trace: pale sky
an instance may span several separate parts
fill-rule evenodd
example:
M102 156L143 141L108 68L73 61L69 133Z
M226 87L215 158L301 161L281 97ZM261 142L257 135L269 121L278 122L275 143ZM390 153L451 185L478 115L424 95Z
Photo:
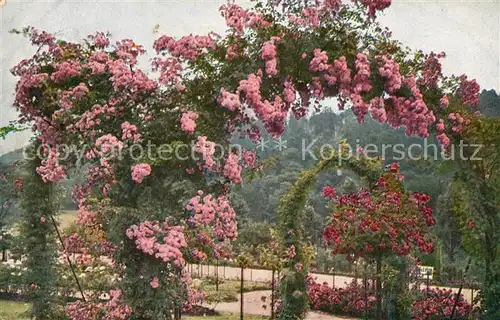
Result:
M0 8L0 67L0 126L5 125L16 118L16 112L12 106L15 79L8 70L22 59L30 56L34 51L25 38L7 33L14 28L19 29L28 25L54 33L61 38L77 41L96 31L111 31L114 40L129 38L144 45L149 51L154 40L161 34L180 36L188 34L206 34L211 31L224 33L224 22L217 8L226 0L121 0L73 0L45 1L25 0L7 0L6 4ZM483 89L494 89L500 93L500 0L460 1L431 0L427 1L393 0L393 5L383 13L378 13L379 20L393 31L393 36L414 49L447 53L443 68L445 74L467 74L471 78L476 78ZM29 140L30 132L10 134L5 140L0 140L0 155L21 147ZM159 34L153 34L153 27L159 23ZM251 1L236 1L243 6L248 6Z

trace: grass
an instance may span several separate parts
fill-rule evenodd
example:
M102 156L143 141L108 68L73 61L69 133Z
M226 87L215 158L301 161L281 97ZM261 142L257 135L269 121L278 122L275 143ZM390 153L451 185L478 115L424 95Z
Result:
M219 291L234 291L238 293L240 292L240 285L241 285L239 280L219 280ZM244 284L243 291L246 292L256 291L263 290L270 290L272 286L268 283L264 282L253 282L245 281ZM208 291L208 292L216 290L216 286L211 279L207 284L205 280L200 287L203 291Z
M59 226L61 230L64 230L70 226L76 220L77 216L77 211L62 211L58 216L58 218L57 218L60 224Z
M59 221L59 229L62 231L69 227L71 225L76 221L77 215L77 211L75 210L68 210L66 211L62 211L58 214L57 221ZM16 236L19 235L19 222L15 222L17 223L13 224L11 230L12 234ZM0 320L4 320L1 317Z
M0 300L0 320L27 320L28 318L22 315L27 311L29 307L28 303L4 300ZM224 313L218 316L183 316L182 319L191 320L239 320L239 314L228 313ZM261 320L268 319L267 317L251 315L245 315L245 320Z
M205 300L209 303L232 302L238 301L238 297L240 290L240 281L236 280L220 280L219 287L219 291L217 291L214 282L214 278L206 279L197 287L206 294ZM264 290L270 290L271 288L270 283L258 282L245 282L244 285L243 291L246 292Z
M27 320L28 318L22 316L29 308L29 303L14 301L0 300L0 320Z

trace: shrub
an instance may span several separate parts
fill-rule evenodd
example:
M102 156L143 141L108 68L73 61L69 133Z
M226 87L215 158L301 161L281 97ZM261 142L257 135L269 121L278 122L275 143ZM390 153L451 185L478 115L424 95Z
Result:
M0 292L7 293L15 293L13 294L21 293L25 293L26 279L26 269L21 266L23 265L4 262L5 263L0 264Z
M412 319L420 320L448 319L451 315L452 310L456 299L456 294L450 290L438 289L423 290L419 292L417 300L411 305L411 311ZM467 302L461 294L454 315L454 319L467 319L472 310L472 305Z
M211 304L215 304L225 302L237 302L238 300L236 293L236 292L232 291L228 291L224 290L225 291L212 291L206 294L204 299L207 303Z
M365 294L363 286L353 281L344 288L329 287L327 283L319 284L309 277L308 284L308 294L310 306L313 310L318 310L334 314L345 314L353 316L363 316L365 312ZM448 319L451 315L452 310L455 303L456 295L451 290L438 289L418 290L414 296L414 301L410 308L411 320L437 320ZM460 295L454 315L454 319L461 320L467 319L472 312L472 305L465 301L464 296ZM374 293L370 292L367 294L368 300L367 308L368 314L373 315L376 307L376 298Z
M309 301L311 309L319 310L330 313L338 314L359 315L363 315L365 312L365 294L363 286L354 281L346 286L345 288L329 287L327 283L319 284L309 277L308 290ZM367 305L368 314L373 314L376 306L376 301L375 294L370 292L367 296L368 300Z

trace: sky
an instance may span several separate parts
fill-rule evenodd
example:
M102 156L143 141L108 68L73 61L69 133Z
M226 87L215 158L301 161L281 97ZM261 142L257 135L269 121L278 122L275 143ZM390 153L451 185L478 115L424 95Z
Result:
M178 37L189 34L206 34L211 31L224 33L225 25L218 9L225 0L64 0L7 0L0 10L0 126L6 125L17 117L16 110L12 107L13 95L16 80L9 71L17 62L32 55L35 51L24 38L7 32L14 28L19 29L29 25L55 34L60 38L77 41L96 31L110 31L115 39L130 38L150 50L154 40L163 34ZM393 0L392 6L378 15L379 21L392 30L393 36L413 49L438 52L444 51L447 55L443 67L443 73L459 75L465 73L471 78L476 78L483 89L494 89L500 93L500 0L451 1L447 0ZM31 134L27 131L8 135L5 140L0 140L0 155L21 147L27 143ZM250 1L236 0L237 3L245 7L250 6ZM155 25L159 25L158 33L153 32Z

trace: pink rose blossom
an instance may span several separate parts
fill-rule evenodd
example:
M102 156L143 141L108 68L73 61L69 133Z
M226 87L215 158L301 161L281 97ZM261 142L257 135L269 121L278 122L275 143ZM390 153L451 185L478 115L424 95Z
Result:
M159 286L159 280L157 276L155 276L151 282L150 283L150 284L153 289L157 289Z
M189 134L193 134L196 128L196 124L195 120L198 119L199 115L197 113L189 111L190 112L183 113L183 114L181 118L181 130Z
M144 163L142 164L136 164L131 167L132 176L132 180L137 183L142 183L144 178L145 177L151 174L151 168L149 164Z
M220 96L218 97L218 101L222 107L224 107L231 111L233 111L237 110L240 106L241 105L239 96L238 94L234 94L230 92L223 88L222 88L220 92Z
M208 140L206 136L198 136L197 138L197 142L195 146L195 152L199 153L202 155L205 167L209 170L212 170L215 165L215 161L213 160L213 156L215 152L215 143Z
M140 140L141 136L142 135L138 133L138 130L136 126L131 124L127 121L126 121L121 124L122 132L122 141L131 140L134 142L136 142Z
M41 161L41 166L37 167L36 170L40 175L44 182L51 182L55 183L67 177L63 167L59 165L56 151L52 148L48 147L48 157Z
M241 183L242 179L241 175L242 169L238 162L239 158L237 153L231 153L226 160L226 162L224 166L224 176L228 178L231 181L237 184Z

